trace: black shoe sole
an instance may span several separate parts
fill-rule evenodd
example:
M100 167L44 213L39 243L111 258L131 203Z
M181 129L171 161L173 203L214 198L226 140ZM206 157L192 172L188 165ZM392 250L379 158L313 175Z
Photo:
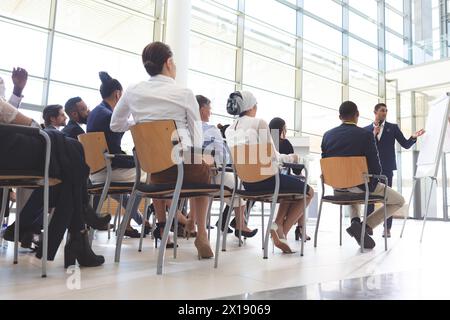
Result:
M352 237L354 237L359 246L361 246L360 240L361 238L361 230L358 230L358 228L352 228L352 226L346 229L346 230L348 234ZM372 249L375 247L375 243L373 239L366 233L365 232L364 247L366 249ZM352 232L353 230L354 229L356 229L354 233ZM370 244L374 243L373 244L373 245Z

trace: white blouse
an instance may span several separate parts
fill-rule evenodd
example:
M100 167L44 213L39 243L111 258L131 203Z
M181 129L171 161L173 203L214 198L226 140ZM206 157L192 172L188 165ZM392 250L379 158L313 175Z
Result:
M12 122L16 117L18 113L18 109L11 105L11 104L0 98L0 123L8 124Z
M131 86L126 90L113 111L110 127L112 131L119 132L125 132L135 123L158 120L175 120L178 133L180 137L183 148L194 146L200 149L203 143L202 126L197 100L191 90L177 85L174 79L163 75L158 75L150 78L148 81L143 81ZM132 115L134 121L128 119Z
M262 144L271 143L278 163L282 165L282 162L291 163L296 163L296 157L292 155L281 154L276 150L270 131L268 124L264 120L254 117L244 116L236 119L232 125L228 127L225 133L228 146L231 148L236 145L249 144Z

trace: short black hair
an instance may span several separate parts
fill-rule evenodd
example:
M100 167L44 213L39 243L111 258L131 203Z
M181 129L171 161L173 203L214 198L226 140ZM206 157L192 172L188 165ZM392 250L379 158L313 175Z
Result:
M342 103L339 108L339 114L342 119L350 119L354 117L357 114L358 110L357 106L354 102L350 101L346 101Z
M211 103L210 99L209 99L206 97L202 95L196 95L196 99L199 105L199 108L204 107L202 106L209 105Z
M72 97L74 98L70 98L65 104L64 109L66 114L70 117L71 112L77 111L76 110L76 104L82 101L83 100L79 97Z
M269 124L269 128L271 131L274 130L278 130L280 136L283 129L286 124L285 120L281 119L283 118L276 117L272 119Z
M54 105L49 105L43 109L43 118L46 126L49 126L51 123L51 117L58 117L59 113L59 109L60 110L64 108L60 105L58 104Z
M385 103L380 103L376 104L374 108L374 112L376 112L382 107L387 107Z
M118 90L122 91L123 90L122 86L118 80L114 79L106 72L101 71L103 72L99 72L99 76L102 83L100 87L100 92L103 100L104 99L110 97L113 92L117 90Z

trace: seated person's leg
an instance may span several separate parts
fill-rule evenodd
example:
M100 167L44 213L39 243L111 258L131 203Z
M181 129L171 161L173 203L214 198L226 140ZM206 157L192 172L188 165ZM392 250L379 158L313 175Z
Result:
M390 217L404 205L405 200L401 194L389 187L387 187L386 193L387 213L387 217ZM367 223L372 229L384 222L384 205L373 212L367 219ZM375 191L370 194L379 195L384 195L384 184L378 183Z

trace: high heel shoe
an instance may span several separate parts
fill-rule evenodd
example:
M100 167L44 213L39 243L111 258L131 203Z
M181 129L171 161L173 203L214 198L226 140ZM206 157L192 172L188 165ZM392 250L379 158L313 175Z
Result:
M159 240L163 239L162 238L161 230L165 227L165 222L161 222L156 224L157 226L155 230L154 229L153 234L155 241L155 248L157 248L158 239ZM168 241L166 244L166 248L169 249L174 248L174 243L170 241L170 233L169 236ZM177 246L178 248L178 245Z
M295 240L298 241L300 240L298 239L302 239L302 235L301 230L302 230L302 226L296 226L295 231ZM311 239L307 234L305 241L305 242L309 240L311 240Z
M251 231L241 231L241 236L243 236L245 238L250 238L254 236L255 236L258 231L258 229L255 229ZM239 229L235 229L235 233L234 231L235 236L239 238Z
M283 253L293 253L293 252L289 246L286 239L284 239L280 238L277 232L278 228L278 225L275 223L273 223L270 229L271 237L273 242L275 246L283 251Z
M88 233L84 230L85 231L71 233L68 241L64 248L64 267L67 268L72 265L75 265L75 262L78 261L79 265L85 267L92 267L99 266L103 264L105 260L103 256L95 254L89 244Z
M201 259L205 259L214 257L214 254L207 239L203 240L198 237L197 237L194 242L195 247L197 248L198 254L198 258Z
M197 236L197 232L195 230L194 220L192 219L187 219L187 222L184 228L184 237L187 239L189 239L190 235L191 237L195 237ZM193 230L195 231L192 231Z

